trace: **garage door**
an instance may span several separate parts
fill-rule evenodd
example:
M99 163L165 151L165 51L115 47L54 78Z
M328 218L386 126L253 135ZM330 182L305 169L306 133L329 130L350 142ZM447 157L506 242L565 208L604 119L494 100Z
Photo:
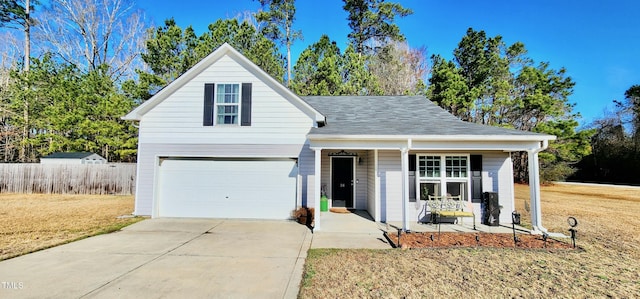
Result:
M158 189L159 217L249 218L264 219L288 219L295 208L296 202L296 182L298 172L295 159L253 159L239 160L183 159L172 158L161 161Z

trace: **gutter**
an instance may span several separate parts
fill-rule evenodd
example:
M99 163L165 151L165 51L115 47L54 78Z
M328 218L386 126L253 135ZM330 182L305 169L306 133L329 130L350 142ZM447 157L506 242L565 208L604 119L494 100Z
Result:
M513 141L543 141L548 143L548 140L555 140L557 136L549 135L369 135L319 134L314 134L312 133L307 135L308 140L372 140L395 141L407 141L408 139L416 141L490 141L501 142L506 140Z

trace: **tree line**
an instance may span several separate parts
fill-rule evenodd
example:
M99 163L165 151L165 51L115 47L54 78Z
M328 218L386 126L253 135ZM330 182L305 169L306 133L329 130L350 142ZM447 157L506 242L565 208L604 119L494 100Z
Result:
M76 151L89 151L98 153L111 161L134 161L137 145L137 131L133 124L119 119L137 104L123 92L122 81L137 77L133 69L145 67L140 55L144 48L145 30L148 26L143 20L143 12L136 9L134 0L53 0L42 3L37 0L2 0L0 4L0 26L4 28L2 35L0 69L0 160L4 162L36 162L40 157L53 152ZM22 40L15 32L23 34Z
M215 20L198 36L192 26L179 25L171 17L155 28L144 22L144 12L135 8L135 0L52 0L44 5L35 0L5 0L0 3L0 24L6 28L3 33L8 42L3 45L0 69L0 160L7 162L31 162L48 153L59 151L94 151L113 161L135 161L137 129L130 123L124 122L119 118L175 79L226 41L275 78L300 95L424 95L451 113L466 121L555 135L559 137L540 156L543 180L559 180L575 174L579 160L599 158L590 173L599 172L604 162L620 158L604 156L613 139L620 150L615 151L638 161L638 87L631 88L624 102L618 102L618 114L627 118L603 118L590 128L578 128L579 115L569 101L575 83L564 68L553 69L548 62L537 62L530 58L523 43L505 44L501 36L488 37L484 31L468 28L448 61L436 53L428 58L425 48L410 47L395 20L412 15L413 11L397 3L380 0L343 0L343 8L348 14L346 24L350 29L347 46L341 49L328 33L310 44L292 65L291 46L302 38L303 33L295 27L295 0L258 0L261 9L244 17ZM516 180L527 181L526 153L517 153L513 155ZM14 32L24 33L24 48L19 44ZM29 54L31 40L39 55Z
M640 185L640 177L636 174L640 168L640 85L632 85L624 94L624 100L619 101L614 100L614 109L592 123L591 126L594 133L591 138L592 151L577 164L577 171L570 176L569 180Z

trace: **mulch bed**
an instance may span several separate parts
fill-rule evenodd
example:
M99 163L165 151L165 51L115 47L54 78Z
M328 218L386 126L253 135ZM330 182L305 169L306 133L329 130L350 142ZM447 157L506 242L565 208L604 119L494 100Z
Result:
M573 245L569 243L549 238L545 241L542 235L517 234L518 242L514 244L513 234L499 233L476 233L430 232L428 233L410 233L402 234L400 238L400 246L398 246L398 241L397 234L387 234L387 236L396 248L400 247L404 249L412 248L471 247L513 248L532 249L573 249Z

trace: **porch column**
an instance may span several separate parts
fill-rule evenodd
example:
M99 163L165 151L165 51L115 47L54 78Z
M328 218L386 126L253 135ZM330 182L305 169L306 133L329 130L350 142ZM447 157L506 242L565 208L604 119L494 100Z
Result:
M314 163L314 224L314 230L320 230L321 217L321 206L320 202L321 194L321 154L322 148L313 148L315 154Z
M530 199L530 207L532 230L535 233L539 233L543 230L541 217L540 194L539 166L538 154L539 150L528 150L528 165L529 177Z
M409 181L408 164L409 157L408 152L409 152L408 148L401 148L402 182L402 215L403 231L408 231L410 230L408 218L409 214L408 210L409 206L408 202L409 200Z
M378 149L374 149L374 181L375 203L374 201L375 209L375 215L371 215L375 218L373 219L377 222L381 222L381 200L380 189L381 191L380 184L380 177L378 165L379 156Z

